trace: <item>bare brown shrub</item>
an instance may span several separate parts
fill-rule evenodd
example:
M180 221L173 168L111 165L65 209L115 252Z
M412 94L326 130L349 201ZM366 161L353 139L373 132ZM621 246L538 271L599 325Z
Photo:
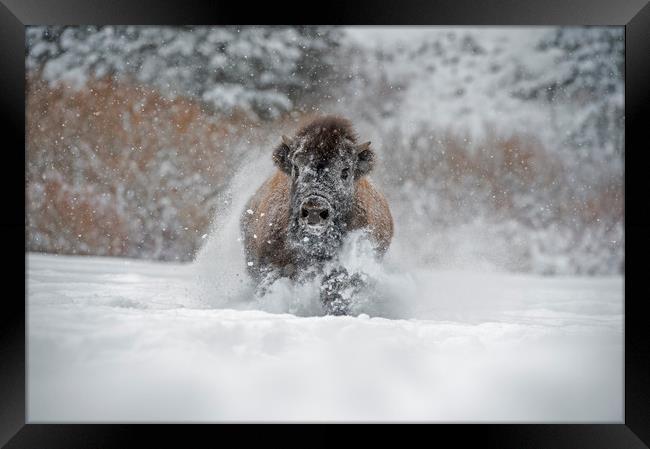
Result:
M404 140L398 130L385 130L382 157L384 161L379 167L384 183L393 186L386 190L398 223L398 238L402 237L413 254L421 252L424 262L448 262L447 255L464 242L462 235L485 248L475 250L483 256L494 259L501 267L516 271L554 272L553 270L590 274L622 270L622 230L623 202L622 179L618 173L599 179L578 178L568 167L566 154L545 146L534 134L499 135L495 131L474 142L467 136L446 132L439 135L423 129ZM565 268L558 262L559 258L566 259ZM461 228L468 229L465 234L459 233ZM548 265L541 261L548 257Z
M152 89L110 79L93 80L82 91L63 85L49 86L34 76L28 79L26 113L28 250L74 254L90 254L190 260L199 246L215 208L205 201L224 186L233 161L228 155L228 145L253 124L243 113L219 118L207 112L198 104L183 98L167 99Z
M242 112L220 116L185 98L167 99L154 89L109 79L93 80L81 91L61 85L50 86L35 76L27 80L27 249L31 251L137 257L165 260L191 260L200 246L214 216L219 192L228 184L239 161L247 154L267 158L280 133L290 133L301 124L318 116L320 111L298 111L266 123L256 122ZM386 193L395 215L398 234L422 254L422 261L445 261L446 248L439 248L437 238L445 238L455 247L455 229L474 222L488 233L478 240L493 239L493 246L482 250L487 258L500 251L512 256L503 265L510 270L544 272L548 269L530 266L543 253L574 260L577 272L610 272L616 264L622 269L622 227L623 202L622 179L616 172L598 179L579 179L568 168L565 155L545 146L535 135L489 133L479 142L451 132L433 133L425 127L404 137L398 129L383 129L362 120L362 133L372 139L381 161L375 174ZM592 268L586 261L595 260Z

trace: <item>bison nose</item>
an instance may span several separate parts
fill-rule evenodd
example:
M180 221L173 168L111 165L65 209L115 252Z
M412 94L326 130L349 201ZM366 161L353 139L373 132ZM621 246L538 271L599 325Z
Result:
M303 202L301 209L301 218L309 225L316 226L325 224L328 220L330 216L329 205L327 202L319 198L310 198Z

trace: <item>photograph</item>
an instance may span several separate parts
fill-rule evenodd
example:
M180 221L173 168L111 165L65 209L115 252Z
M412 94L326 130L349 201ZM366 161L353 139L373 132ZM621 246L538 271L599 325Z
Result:
M360 422L614 424L625 423L624 318L625 268L625 104L626 28L622 26L479 26L25 25L25 188L26 418L29 423L356 423Z

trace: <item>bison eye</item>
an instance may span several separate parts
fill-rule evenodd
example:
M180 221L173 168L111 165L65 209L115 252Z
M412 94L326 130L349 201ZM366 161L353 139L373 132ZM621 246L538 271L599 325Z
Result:
M349 170L350 169L346 168L342 170L341 174L341 178L344 180L346 180L348 178L349 174Z

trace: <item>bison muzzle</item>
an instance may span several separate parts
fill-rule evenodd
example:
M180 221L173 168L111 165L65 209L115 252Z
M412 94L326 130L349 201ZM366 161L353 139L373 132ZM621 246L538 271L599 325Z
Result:
M259 286L279 277L287 277L296 281L322 274L321 299L326 312L332 314L346 314L348 305L339 292L342 288L359 287L359 275L348 276L344 267L335 267L336 257L347 235L354 230L364 230L372 243L376 257L381 258L389 247L393 233L393 221L387 201L367 178L375 163L375 155L368 142L359 144L351 123L344 118L328 116L314 120L297 131L293 137L283 136L272 156L278 170L259 188L246 205L241 218L241 228L249 274Z

